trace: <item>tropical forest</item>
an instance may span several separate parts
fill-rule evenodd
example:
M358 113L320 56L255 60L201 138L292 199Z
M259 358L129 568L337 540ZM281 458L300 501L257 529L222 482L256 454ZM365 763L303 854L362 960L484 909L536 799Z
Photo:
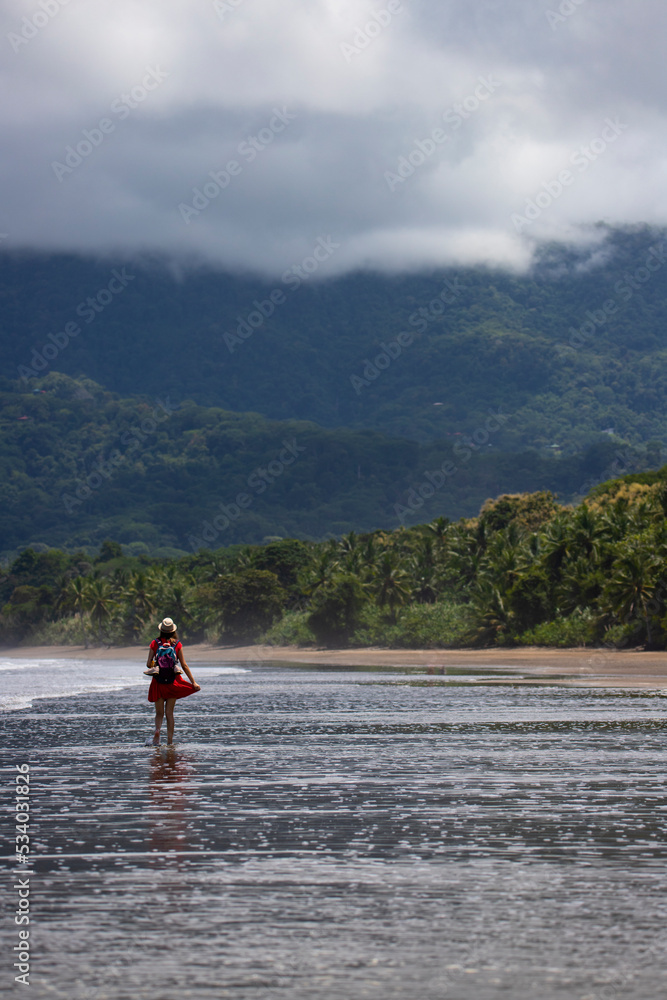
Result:
M204 640L224 645L254 642L282 645L419 648L516 645L636 647L667 648L667 467L658 472L630 475L599 485L577 507L562 507L549 492L505 495L485 504L477 517L451 522L444 517L412 527L343 536L321 542L286 539L198 552L175 560L124 554L121 544L106 540L96 555L25 549L10 566L2 581L2 628L5 639L17 643L125 644L150 641L162 608L169 607L188 641Z
M429 647L536 645L664 648L667 641L667 470L663 443L667 435L667 233L651 227L599 227L579 246L543 245L526 274L475 266L409 275L357 273L280 290L256 276L223 274L198 266L176 272L166 261L144 258L125 262L63 254L8 252L0 257L0 342L5 362L0 384L0 615L4 643L120 644L146 641L167 606L190 642Z

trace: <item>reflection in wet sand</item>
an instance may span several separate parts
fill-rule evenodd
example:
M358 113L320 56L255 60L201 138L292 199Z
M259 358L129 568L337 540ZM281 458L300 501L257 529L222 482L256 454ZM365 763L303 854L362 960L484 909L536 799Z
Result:
M44 702L2 718L9 768L29 755L35 778L31 815L36 874L31 883L35 947L31 996L89 1000L212 1000L227 996L244 1000L406 1000L500 1000L599 1000L612 994L650 1000L666 995L664 932L667 891L667 809L665 797L667 702L649 694L486 685L482 673L447 684L434 676L292 669L284 666L209 679L199 704L182 706L175 748L145 748L147 708L136 689Z
M182 859L180 854L188 845L187 832L188 780L192 777L193 769L186 756L174 747L154 748L150 761L149 770L149 794L146 815L150 825L150 852L159 856L150 862L163 869L166 864L179 868Z

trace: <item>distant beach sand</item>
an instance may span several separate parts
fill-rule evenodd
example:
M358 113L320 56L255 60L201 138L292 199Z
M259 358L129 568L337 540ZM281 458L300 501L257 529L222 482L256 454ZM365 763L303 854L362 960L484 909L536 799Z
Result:
M667 652L622 651L584 648L562 650L528 647L506 650L392 650L376 648L333 650L256 645L244 646L218 646L186 643L184 649L187 662L193 665L204 662L288 662L337 667L415 667L436 674L446 669L463 668L482 669L490 674L498 671L497 683L506 683L505 670L517 671L519 676L511 678L513 683L563 683L569 685L636 689L667 688ZM0 656L36 659L44 658L101 660L136 659L141 666L145 663L146 646L99 648L40 646L0 649Z

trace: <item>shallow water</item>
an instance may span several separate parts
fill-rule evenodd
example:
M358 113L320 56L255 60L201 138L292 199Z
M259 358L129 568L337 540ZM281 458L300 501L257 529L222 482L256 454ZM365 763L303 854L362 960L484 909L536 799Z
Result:
M479 672L431 678L410 673L228 664L233 673L197 666L194 672L204 690L176 705L176 748L142 746L152 727L144 686L77 694L83 681L96 685L104 674L122 678L131 665L77 664L62 681L62 698L33 696L29 674L24 674L23 695L32 706L0 715L7 776L13 784L15 763L30 762L32 779L31 996L97 1000L203 998L456 998L462 1000L557 998L656 1000L666 994L667 802L665 794L667 701L652 694L556 687L487 686ZM13 986L11 969L1 985Z

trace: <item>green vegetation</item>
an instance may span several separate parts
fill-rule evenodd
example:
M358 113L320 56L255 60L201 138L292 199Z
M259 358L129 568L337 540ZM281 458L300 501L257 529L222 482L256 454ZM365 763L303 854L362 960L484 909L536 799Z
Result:
M534 269L523 275L480 267L462 267L415 275L354 274L329 281L307 281L295 291L285 285L286 302L263 319L255 303L265 303L276 284L249 277L193 268L178 274L164 262L101 260L64 255L0 254L0 342L6 375L16 378L26 374L28 388L51 370L88 378L125 398L140 394L237 412L256 412L271 420L306 420L328 428L366 428L408 440L447 440L465 452L467 438L482 437L491 412L510 417L481 446L507 452L555 449L568 456L583 451L610 429L634 447L667 440L667 276L665 231L643 227L610 229L598 227L599 244L576 249L555 245L542 247ZM111 270L123 264L132 278L109 305L94 313L84 302L107 285ZM246 322L253 312L253 330Z
M530 452L512 454L474 444L454 446L448 441L418 443L392 438L370 430L327 430L305 421L273 422L257 414L237 414L188 402L175 408L166 396L160 403L144 398L120 399L89 380L52 372L27 391L23 384L4 380L0 411L0 557L7 563L25 547L95 552L106 538L123 545L127 554L176 558L198 550L291 537L314 541L349 533L411 525L445 515L452 520L474 514L491 494L548 489L568 501L615 472L646 468L651 456L645 447L634 448L607 435L580 455L560 456Z
M144 642L163 613L173 614L189 639L407 646L607 643L666 647L667 474L661 466L667 425L667 232L646 227L599 228L595 247L543 246L531 273L519 275L478 267L403 276L358 274L290 289L281 308L262 309L273 287L251 277L196 270L176 276L162 261L127 262L122 292L100 310L85 306L121 264L63 255L0 254L0 345L5 359L0 416L0 558L6 569L0 585L1 624L6 641Z
M548 492L502 496L486 505L477 517L452 523L443 518L414 527L346 536L317 543L295 539L276 540L264 545L205 550L173 560L123 554L116 542L105 541L97 556L27 549L13 562L0 583L0 625L6 642L78 642L115 644L149 640L161 616L171 613L187 641L295 643L341 646L442 647L519 645L523 644L667 647L667 466L651 475L630 475L605 483L577 507L561 507Z

